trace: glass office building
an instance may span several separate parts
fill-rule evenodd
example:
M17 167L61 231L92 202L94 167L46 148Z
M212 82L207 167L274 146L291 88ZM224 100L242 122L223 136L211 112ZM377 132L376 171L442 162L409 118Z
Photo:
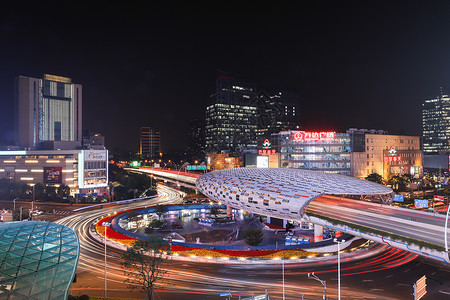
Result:
M423 137L423 151L426 153L436 153L442 151L450 151L450 95L444 95L441 87L441 94L435 98L426 100L422 105L422 115Z
M27 222L9 222L0 224L0 298L5 300L20 299L67 299L70 286L74 278L79 256L79 242L76 233L66 226L54 223L37 221L29 221Z
M346 133L326 132L285 131L272 135L272 140L280 156L280 167L285 168L289 168L315 170L346 175L351 175L351 144L350 135Z
M70 143L72 145L80 145L82 138L82 86L79 84L74 84L70 78L48 74L44 74L43 78L35 78L23 76L19 76L15 81L15 119L16 145L27 148L39 148L41 143L50 141Z

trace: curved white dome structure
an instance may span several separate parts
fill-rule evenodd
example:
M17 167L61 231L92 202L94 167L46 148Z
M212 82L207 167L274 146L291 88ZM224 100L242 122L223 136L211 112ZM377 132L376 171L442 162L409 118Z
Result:
M353 177L307 170L279 168L238 168L220 170L205 174L198 178L196 182L197 188L205 195L218 202L222 202L235 208L239 208L256 213L288 218L297 218L302 215L311 201L324 195L378 195L391 198L393 194L393 190L385 186Z

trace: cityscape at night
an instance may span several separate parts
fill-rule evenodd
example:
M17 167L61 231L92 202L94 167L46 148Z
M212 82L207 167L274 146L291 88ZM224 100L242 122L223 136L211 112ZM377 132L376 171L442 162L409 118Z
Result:
M400 299L450 299L449 213L450 185L450 30L446 22L450 15L449 1L422 2L326 1L269 5L235 2L200 4L95 1L91 3L42 1L4 1L0 15L0 299L248 299Z

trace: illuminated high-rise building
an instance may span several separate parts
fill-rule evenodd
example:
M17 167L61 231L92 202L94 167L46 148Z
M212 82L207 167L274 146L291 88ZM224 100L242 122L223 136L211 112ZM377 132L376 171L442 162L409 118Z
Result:
M238 147L256 147L257 111L256 106L251 103L256 94L256 85L227 75L219 75L216 82L216 93L212 96L213 104L209 105L206 110L205 143L207 153L217 153L224 150L234 151Z
M73 149L81 146L82 134L82 85L72 83L71 79L66 77L44 74L43 78L36 78L20 76L15 79L15 128L16 144L21 147L34 149L39 148L68 148Z
M159 130L154 129L150 127L141 127L140 130L140 147L139 154L144 157L149 157L147 158L156 157L161 152L160 135L160 134Z
M450 151L450 95L444 95L441 87L441 92L439 96L435 98L426 100L422 105L422 114L423 136L423 151L426 153L435 153L443 151Z

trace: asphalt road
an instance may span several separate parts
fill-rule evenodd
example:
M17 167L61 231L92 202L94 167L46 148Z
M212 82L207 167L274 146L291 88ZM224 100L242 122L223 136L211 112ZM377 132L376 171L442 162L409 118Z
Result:
M374 206L361 201L335 197L322 197L311 202L308 207L306 213L311 212L328 217L361 225L424 241L432 243L437 245L444 246L444 218L435 216L431 213L426 215L419 214L412 210L397 210L380 206ZM450 232L447 232L448 239L450 242ZM433 225L431 226L423 226L425 225Z
M341 294L343 299L412 299L413 285L414 281L423 275L427 275L429 292L423 299L450 299L450 266L419 257L411 253L377 244L371 244L367 249L342 261ZM283 274L281 265L252 265L199 263L194 261L180 261L173 259L168 270L167 279L161 286L165 290L158 290L159 299L220 299L219 294L230 290L234 298L262 294L267 290L271 299L282 299L283 286L282 282ZM73 284L71 293L75 295L88 294L92 296L104 296L104 244L89 237L90 223L118 208L105 208L101 210L89 211L65 217L57 222L74 228L80 237L81 250L77 273L77 282ZM285 299L302 299L302 293L305 299L322 299L323 287L319 282L307 278L308 272L314 272L321 279L327 281L327 294L330 299L337 299L337 266L335 258L330 258L329 262L301 264L285 264ZM108 296L124 299L143 299L143 295L132 291L123 283L125 278L120 265L121 251L108 247L107 256L107 268ZM165 203L179 203L180 198L175 190L164 188L158 198L144 202L130 204L126 208Z

